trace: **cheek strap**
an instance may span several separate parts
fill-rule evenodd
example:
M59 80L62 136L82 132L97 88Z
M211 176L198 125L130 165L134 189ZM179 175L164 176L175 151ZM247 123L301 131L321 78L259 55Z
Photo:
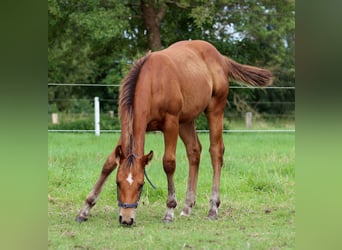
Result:
M137 208L138 206L139 201L142 193L144 184L143 184L140 189L140 191L137 201L134 203L124 203L120 201L119 197L119 193L118 191L119 187L117 187L117 193L118 205L119 207L128 208Z
M117 193L118 205L119 207L128 208L136 208L138 207L138 203L140 199L143 189L144 183L143 185L140 189L140 191L137 201L134 203L124 203L120 201L119 197L118 188L120 187L117 187ZM156 187L151 181L147 174L145 168L144 170L144 174L147 180L154 190L155 188L156 190Z

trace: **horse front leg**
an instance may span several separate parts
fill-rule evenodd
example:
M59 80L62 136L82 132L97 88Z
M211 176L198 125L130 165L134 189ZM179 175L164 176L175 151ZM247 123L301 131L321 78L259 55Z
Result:
M178 135L179 127L178 123L178 119L166 119L163 132L164 132L164 136L165 150L163 158L163 167L167 177L168 189L168 196L166 205L167 207L166 212L163 218L163 222L172 222L174 217L174 209L177 205L177 202L174 181L174 174L176 167L176 162L175 157Z
M96 203L97 199L98 199L102 189L108 177L116 167L117 166L117 162L115 156L115 149L107 158L106 162L104 164L100 175L93 188L87 197L82 208L77 215L75 219L78 222L83 222L87 220L88 220L88 215L90 210Z

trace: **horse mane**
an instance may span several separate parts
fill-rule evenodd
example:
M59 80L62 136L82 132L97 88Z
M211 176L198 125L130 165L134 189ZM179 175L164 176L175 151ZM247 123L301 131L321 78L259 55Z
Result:
M137 61L129 72L122 81L121 83L119 99L119 115L122 123L120 124L125 124L125 126L122 126L122 133L125 137L127 143L128 142L126 154L129 166L130 164L131 166L136 156L133 154L134 142L133 130L134 114L134 99L136 86L139 75L142 67L150 55L149 51L145 56L141 58Z

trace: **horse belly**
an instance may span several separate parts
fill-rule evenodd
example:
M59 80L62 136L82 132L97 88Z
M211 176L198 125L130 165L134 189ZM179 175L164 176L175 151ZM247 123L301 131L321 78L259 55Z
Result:
M195 119L198 115L206 109L211 99L212 90L209 82L205 82L201 83L197 82L194 82L188 85L187 88L183 88L183 106L180 115L180 121L182 122L186 122L186 121Z

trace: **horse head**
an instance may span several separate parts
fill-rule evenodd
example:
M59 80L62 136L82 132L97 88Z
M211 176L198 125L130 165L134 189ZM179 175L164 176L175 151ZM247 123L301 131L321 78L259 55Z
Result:
M146 165L148 165L151 160L153 156L153 151L146 155L140 156L133 154L126 155L123 151L120 145L115 149L115 156L117 161L118 167L116 180L117 186L117 197L119 209L119 224L131 226L135 220L136 211L144 185L144 173Z

